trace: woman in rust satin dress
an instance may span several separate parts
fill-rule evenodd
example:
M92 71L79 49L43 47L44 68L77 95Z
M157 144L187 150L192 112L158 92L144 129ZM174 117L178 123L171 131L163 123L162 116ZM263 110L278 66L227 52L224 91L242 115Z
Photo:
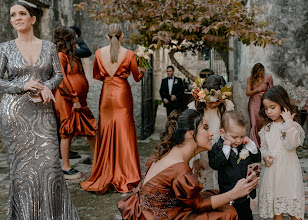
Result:
M141 178L139 155L135 127L133 116L133 100L130 86L127 79L131 71L136 82L140 81L143 76L143 72L139 72L135 55L132 51L124 48L120 46L123 36L121 26L117 24L113 24L109 26L107 38L111 41L109 46L98 49L95 54L93 73L93 78L103 81L103 85L100 98L100 119L91 175L87 181L81 183L82 188L88 191L94 191L101 194L112 188L122 193L126 193L132 190L133 187L137 186ZM145 71L145 68L139 67L141 70Z
M76 179L81 177L81 173L70 166L69 161L69 152L71 141L74 136L87 136L90 147L94 150L96 130L96 121L91 111L87 105L87 95L89 87L88 82L84 74L80 61L73 56L76 43L76 36L74 31L68 27L60 26L55 29L55 42L57 46L58 54L63 74L63 80L56 90L54 94L56 101L54 105L57 116L60 122L60 129L59 131L61 138L60 146L63 163L62 168L66 179Z
M188 164L191 158L202 151L211 150L211 141L213 134L208 128L207 122L203 116L195 110L189 109L180 114L176 112L172 112L169 117L166 126L166 131L161 134L161 144L156 147L156 151L147 164L148 168L145 177L133 191L131 195L118 203L118 207L123 219L136 220L153 219L157 220L164 219L208 219L212 220L217 219L226 220L237 219L237 214L235 209L226 203L246 195L259 183L258 178L252 181L252 175L245 179L239 180L235 187L228 192L217 195L217 191L210 191L200 192L203 188L202 184L198 181L197 177L193 174Z
M263 121L261 117L259 115L260 106L261 102L261 97L265 91L269 88L273 86L273 81L272 76L265 74L264 66L260 63L256 63L258 64L255 64L251 72L251 76L247 79L246 96L250 96L248 105L248 109L250 118L250 139L254 141L260 149L260 138L258 134L263 125Z

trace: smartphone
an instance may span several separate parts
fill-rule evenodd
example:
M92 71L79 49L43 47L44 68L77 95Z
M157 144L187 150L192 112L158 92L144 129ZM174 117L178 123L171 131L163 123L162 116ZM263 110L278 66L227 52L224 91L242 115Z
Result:
M255 173L255 176L254 174L251 180L253 180L257 178L258 177L260 177L261 167L261 163L252 163L254 164L249 164L247 167L247 173L246 177L247 177L253 173Z

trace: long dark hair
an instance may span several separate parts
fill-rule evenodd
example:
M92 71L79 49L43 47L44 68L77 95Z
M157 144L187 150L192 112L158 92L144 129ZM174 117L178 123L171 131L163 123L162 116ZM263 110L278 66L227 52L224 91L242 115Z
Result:
M34 10L32 9L33 8L26 3L24 2L14 2L16 3L12 4L10 8L16 5L19 5L24 7L29 12L30 16L31 17L35 16Z
M179 113L178 111L174 111L169 115L168 120L166 124L166 128L164 132L160 134L161 143L156 147L156 151L154 153L154 162L158 161L172 149L176 145L183 143L185 139L185 135L187 131L194 130L194 137L196 137L200 123L203 119L203 115L198 112L198 111L190 109L186 109L183 113Z
M59 26L55 28L54 35L54 43L56 44L58 53L59 52L62 52L68 55L69 57L70 65L73 66L74 64L74 56L76 45L76 36L74 30L68 27L63 26Z
M251 71L250 83L251 87L252 87L255 82L257 82L261 77L262 81L263 81L265 74L265 70L264 66L260 63L256 63L258 64L255 64Z
M202 86L203 90L205 88L209 90L213 89L217 91L218 90L225 86L226 83L223 77L218 75L210 75L204 82ZM203 114L204 112L204 108L206 108L206 103L204 102L199 102L195 101L195 106L196 110ZM217 113L220 118L221 118L226 110L225 102L221 102L218 107L218 111Z
M259 114L264 120L264 125L265 125L273 121L266 115L265 110L265 108L263 102L266 98L267 99L276 103L281 106L283 112L283 108L286 109L292 113L290 114L296 114L295 116L294 119L297 123L298 122L300 121L298 115L297 116L295 106L291 104L289 96L287 92L282 86L278 85L276 86L274 86L266 90L266 92L262 95L260 109Z

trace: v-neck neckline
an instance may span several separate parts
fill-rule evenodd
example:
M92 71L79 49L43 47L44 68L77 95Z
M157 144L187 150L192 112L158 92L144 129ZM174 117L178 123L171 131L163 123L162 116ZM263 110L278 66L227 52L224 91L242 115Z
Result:
M38 61L39 61L42 54L43 48L44 40L42 40L41 50L39 55L37 59L34 63L35 64L32 64L26 59L25 58L21 52L20 51L14 39L13 42L13 43L16 48L18 52L21 56L24 61L28 64L33 67L37 65Z
M129 50L127 48L127 52L126 50L125 55L123 59L120 63L115 72L112 76L110 74L106 69L103 62L101 54L101 49L103 48L100 48L99 53L100 58L102 66L107 74L108 74L109 77L114 77L118 71L121 65L122 65L126 58Z

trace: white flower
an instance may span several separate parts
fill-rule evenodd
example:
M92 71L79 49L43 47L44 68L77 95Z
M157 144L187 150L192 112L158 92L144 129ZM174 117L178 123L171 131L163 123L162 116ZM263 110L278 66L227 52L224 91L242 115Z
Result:
M214 102L218 101L217 98L216 98L212 96L211 95L209 100L210 102Z
M172 45L173 44L177 44L179 42L176 40L171 40Z
M148 48L148 53L151 54L155 53L152 51L154 50L149 49Z
M142 51L138 51L136 55L139 57L143 57L144 56L144 52Z
M249 151L245 148L243 148L240 153L239 156L241 159L246 159L249 155Z
M139 51L145 52L144 51L147 49L143 46L139 46L138 50L139 48Z
M144 55L143 58L147 60L150 60L150 57L148 55Z

